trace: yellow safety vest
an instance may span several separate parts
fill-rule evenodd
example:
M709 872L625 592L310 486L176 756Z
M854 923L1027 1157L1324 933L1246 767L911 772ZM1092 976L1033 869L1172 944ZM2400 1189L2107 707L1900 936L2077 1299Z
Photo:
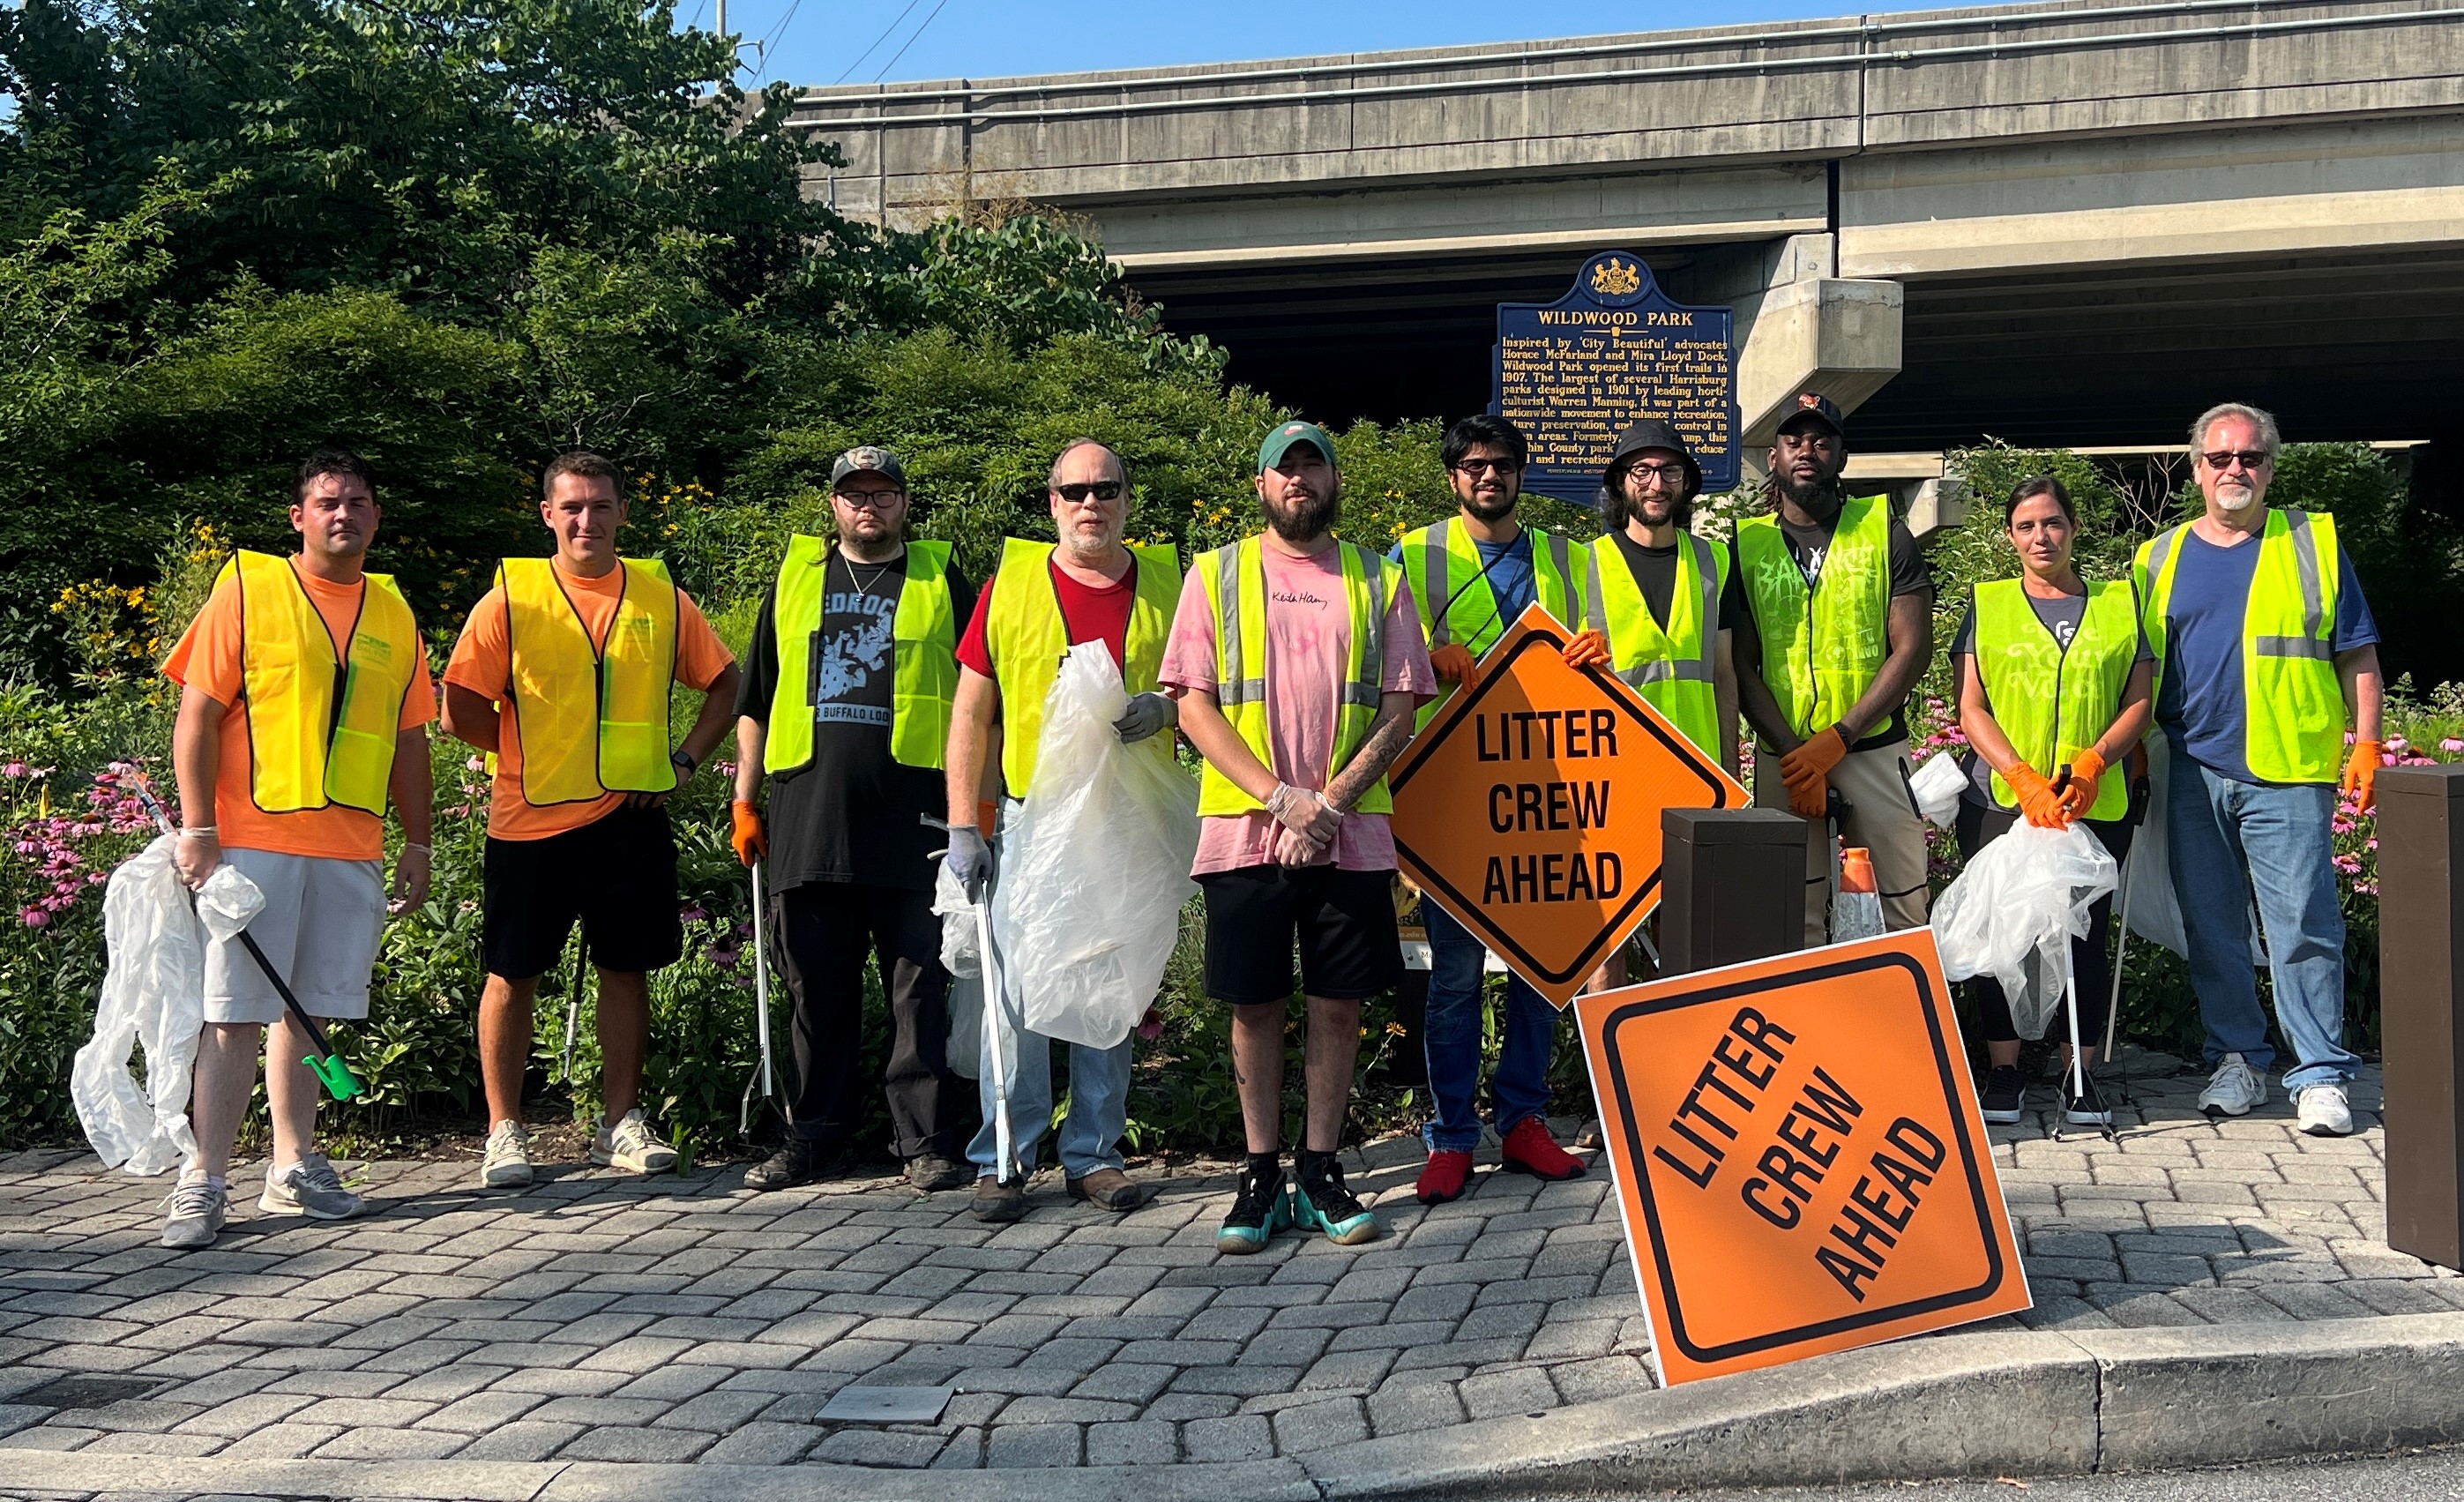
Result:
M1843 502L1815 585L1810 590L1775 515L1747 519L1737 528L1738 560L1761 645L1761 673L1794 734L1803 738L1838 721L1869 688L1887 656L1887 623L1890 594L1889 545L1890 511L1886 496L1850 497Z
M1007 539L992 586L993 596L986 619L986 646L995 666L1001 703L1004 781L1009 798L1028 796L1037 762L1047 697L1071 644L1050 562L1055 543ZM1124 686L1133 695L1155 690L1182 583L1177 551L1169 545L1128 544L1133 559L1133 597L1125 645ZM1173 737L1156 735L1132 748L1169 763L1173 756Z
M1655 619L1620 545L1605 537L1591 549L1590 597L1598 602L1612 652L1612 670L1716 762L1722 751L1715 681L1718 607L1729 567L1727 550L1689 533L1680 533L1676 572L1665 629Z
M2021 760L2048 778L2093 746L2115 718L2136 657L2140 627L2131 585L2125 582L2089 583L2085 612L2066 650L2030 605L2021 580L1979 582L1973 591L1975 662L1994 718ZM2127 778L2104 777L2086 817L2101 821L2118 820L2127 812ZM1990 781L1995 802L2007 808L2018 807L2017 794L1997 772Z
M242 550L224 565L220 579L235 580L241 598L245 718L250 745L253 803L265 813L287 813L340 806L384 816L403 708L424 651L411 611L391 575L365 573L361 604L341 661L337 662L332 635L290 559Z
M956 652L957 628L946 572L952 544L919 541L907 544L900 595L892 618L892 715L891 747L893 760L904 765L936 769L943 766L957 674ZM773 617L778 652L778 675L764 744L763 768L772 775L803 769L814 760L814 692L811 646L824 622L829 546L821 538L794 535L776 584Z
M1267 701L1267 604L1261 537L1253 535L1236 545L1203 554L1191 564L1202 579L1212 611L1216 639L1218 705L1260 762L1272 769ZM1328 780L1337 777L1364 743L1379 709L1386 646L1382 629L1388 602L1403 585L1403 570L1384 557L1352 542L1337 542L1350 620L1345 676L1338 688L1337 712ZM1204 817L1257 811L1265 806L1209 762L1202 773L1199 811ZM1391 813L1389 788L1382 775L1354 805L1355 812Z
M1410 533L1401 542L1404 573L1416 591L1423 631L1430 649L1459 642L1478 659L1514 623L1503 617L1484 569L1478 547L1459 515ZM1587 623L1589 565L1586 546L1537 529L1528 529L1538 604L1562 624L1576 630ZM1454 691L1454 683L1441 683L1439 696L1419 706L1416 725L1424 728Z
M2280 507L2270 511L2255 545L2260 548L2245 607L2241 655L2247 719L2246 761L2254 777L2285 784L2337 782L2343 755L2346 711L2333 652L2340 575L2339 544L2332 516ZM2155 655L2160 694L2168 652L2168 603L2186 524L2167 531L2140 547L2133 564L2145 630Z
M669 703L674 681L680 595L663 561L620 559L625 584L604 648L594 643L549 559L503 559L495 581L507 600L511 670L508 695L522 748L522 796L537 807L589 801L613 792L667 792L677 784L670 737Z

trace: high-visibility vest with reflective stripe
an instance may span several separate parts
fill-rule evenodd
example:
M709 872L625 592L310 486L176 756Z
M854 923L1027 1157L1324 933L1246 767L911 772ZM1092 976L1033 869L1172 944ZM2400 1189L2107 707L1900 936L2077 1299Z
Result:
M1227 720L1261 762L1272 769L1268 710L1267 601L1261 537L1253 536L1235 545L1201 555L1191 563L1203 582L1213 614L1217 652L1217 701ZM1403 570L1384 557L1353 543L1337 541L1350 624L1344 681L1336 687L1336 721L1328 776L1331 784L1366 740L1380 705L1386 646L1382 630L1388 604L1403 582ZM1265 806L1208 762L1202 774L1199 812L1205 817L1256 811ZM1382 775L1354 804L1354 812L1391 813L1389 788Z
M2122 581L2090 582L2084 613L2066 650L2036 613L2018 579L1977 583L1973 591L1975 662L1995 720L2021 760L2049 779L2090 748L2112 724L2137 655L2140 628L2132 585ZM2121 818L2127 811L2127 778L2103 777L2087 817L2103 822ZM1998 772L1990 779L1994 801L2007 809L2018 807L2018 796Z
M1794 734L1804 738L1841 719L1872 684L1887 655L1887 625L1890 592L1888 498L1878 496L1845 499L1815 584L1810 589L1775 516L1749 518L1737 525L1738 561L1761 646L1761 673Z
M220 578L235 581L241 600L243 680L253 803L265 813L287 813L340 806L384 816L403 706L424 650L410 610L391 575L365 573L360 607L340 662L331 633L290 559L241 550L225 565Z
M2340 575L2339 544L2332 517L2290 508L2271 509L2255 544L2259 549L2244 611L2241 656L2247 722L2246 758L2251 773L2265 782L2291 784L2335 782L2342 766L2346 711L2333 652ZM2138 549L2134 565L2146 632L2155 655L2160 692L2168 652L2167 608L2187 524L2166 531Z
M1029 793L1038 758L1046 699L1070 645L1050 562L1056 544L1008 538L992 586L993 596L986 621L986 645L995 666L1001 705L1004 778L1008 797L1023 800ZM1155 690L1182 580L1176 550L1168 545L1127 544L1134 560L1133 596L1125 645L1124 686L1131 695ZM1174 737L1153 736L1128 749L1169 762L1173 757Z
M904 765L936 769L943 766L957 674L956 652L957 626L946 574L951 543L920 541L907 544L902 585L891 622L892 716L890 745L893 760ZM764 743L763 766L771 776L810 765L814 753L813 638L824 627L829 545L818 537L794 535L775 587L773 614L779 670Z
M1479 547L1459 516L1412 532L1402 541L1403 570L1414 590L1427 645L1433 650L1450 643L1461 644L1478 659L1514 623L1503 617L1484 568ZM1583 624L1588 599L1588 548L1568 539L1528 528L1538 604L1562 624L1577 629ZM1455 684L1441 683L1439 696L1419 706L1417 724L1423 728L1452 694Z
M661 560L620 560L623 588L604 647L595 643L549 559L502 560L496 582L507 600L511 670L508 695L522 751L522 796L536 806L591 801L611 792L667 792L676 785L668 713L676 662L679 591Z
M1654 618L1628 559L1614 539L1604 538L1591 549L1590 593L1604 619L1612 655L1611 670L1657 708L1706 755L1717 761L1722 751L1714 675L1719 603L1728 569L1727 552L1705 540L1681 531L1666 627Z

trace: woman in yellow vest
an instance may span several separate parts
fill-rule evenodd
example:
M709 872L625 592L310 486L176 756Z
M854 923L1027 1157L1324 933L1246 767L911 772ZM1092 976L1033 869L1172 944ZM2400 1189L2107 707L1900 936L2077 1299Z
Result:
M2034 826L2057 828L2081 820L2118 863L2126 856L2132 828L2126 761L2150 723L2153 655L2141 626L2135 588L2129 580L2083 582L2071 562L2078 522L2072 500L2058 479L2044 475L2018 484L2006 504L2006 532L2023 565L2020 578L1980 583L1950 652L1960 687L1960 725L1975 753L1954 829L1965 859L2024 818ZM1981 1099L1986 1121L2013 1124L2024 1115L2025 1081L2018 1067L2020 1044L2006 994L1991 977L1972 982L1981 1005L1991 1070ZM2109 894L2092 907L2090 932L2071 946L2082 1040L2101 1035L2110 993L2106 942L2113 897ZM2080 1069L2064 1076L2062 1109L2071 1124L2103 1127L2112 1117L2085 1069L2093 1050L2082 1043Z

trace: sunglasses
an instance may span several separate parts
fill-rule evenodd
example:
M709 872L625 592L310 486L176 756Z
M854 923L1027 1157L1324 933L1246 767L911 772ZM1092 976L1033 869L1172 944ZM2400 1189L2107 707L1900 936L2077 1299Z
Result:
M1119 498L1123 490L1122 482L1109 479L1095 482L1074 482L1055 486L1054 490L1065 501L1074 504L1083 504L1091 497L1098 501L1109 502Z
M2254 472L2270 461L2273 455L2263 451L2224 451L2202 453L2200 457L2209 468L2219 473L2228 471L2237 461L2244 470Z
M1470 458L1459 462L1452 467L1458 472L1469 477L1476 477L1485 473L1492 471L1502 475L1517 473L1523 466L1521 462L1510 458Z

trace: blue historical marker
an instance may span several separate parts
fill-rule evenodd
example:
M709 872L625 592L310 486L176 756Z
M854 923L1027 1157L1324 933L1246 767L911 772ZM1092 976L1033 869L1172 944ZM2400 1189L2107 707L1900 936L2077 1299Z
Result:
M1529 437L1532 453L1523 490L1590 504L1594 499L1617 433L1641 417L1660 417L1678 429L1701 467L1706 495L1731 490L1740 478L1731 311L1725 306L1685 307L1664 297L1639 254L1613 250L1587 259L1567 295L1549 304L1499 304L1491 410L1515 422Z

